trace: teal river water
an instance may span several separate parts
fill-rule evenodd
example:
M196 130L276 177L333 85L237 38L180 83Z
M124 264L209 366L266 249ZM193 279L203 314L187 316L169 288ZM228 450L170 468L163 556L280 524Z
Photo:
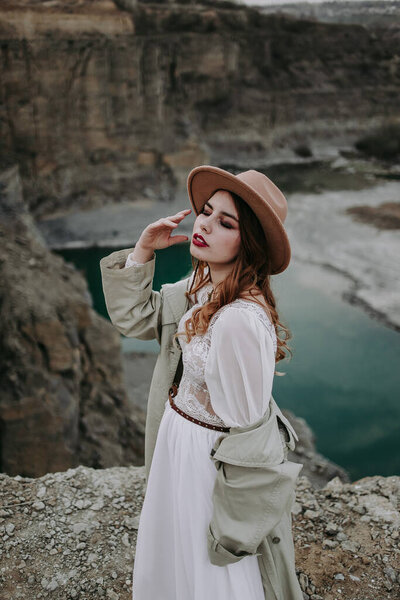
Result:
M315 268L292 261L288 269L272 280L280 318L290 330L293 337L288 341L293 353L292 359L279 362L276 369L286 372L285 376L275 376L273 394L280 407L292 410L296 415L304 418L313 430L317 450L349 471L352 480L371 475L400 475L400 338L399 334L372 319L359 308L345 302L328 285L308 285L307 271ZM99 260L116 248L93 248L84 250L59 250L58 253L82 271L86 278L92 295L94 308L108 319L102 291ZM191 259L188 242L156 252L156 267L153 289L159 290L163 283L176 281L186 276L191 269ZM158 352L158 342L146 342L123 338L123 351Z

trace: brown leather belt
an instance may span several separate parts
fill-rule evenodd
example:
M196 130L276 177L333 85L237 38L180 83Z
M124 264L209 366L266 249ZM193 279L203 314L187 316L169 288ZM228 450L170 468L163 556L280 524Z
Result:
M176 395L178 390L178 386L174 383L173 384L169 391L169 401L171 406L178 414L196 424L213 430L225 432L230 432L230 427L215 426L197 419L187 414L177 407L173 399Z

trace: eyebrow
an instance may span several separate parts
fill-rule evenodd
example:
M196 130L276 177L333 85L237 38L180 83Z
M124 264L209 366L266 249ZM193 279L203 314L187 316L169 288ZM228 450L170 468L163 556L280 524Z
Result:
M221 210L221 214L222 214L231 218L238 222L238 219L233 215L229 213L222 211ZM211 204L208 201L204 204L207 205L213 210L214 210Z

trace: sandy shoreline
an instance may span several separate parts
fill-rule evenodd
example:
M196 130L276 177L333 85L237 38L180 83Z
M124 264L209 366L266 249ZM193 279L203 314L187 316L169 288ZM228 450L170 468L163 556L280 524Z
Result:
M364 206L377 207L382 203L396 201L400 196L400 182L390 181L367 189L356 191L325 192L321 194L293 194L290 198L290 208L286 224L294 256L303 262L317 264L327 269L339 272L349 279L349 290L342 295L344 299L363 308L369 315L395 330L400 331L400 271L399 267L400 247L399 231L395 229L379 229L372 223L362 223L346 211L351 207Z

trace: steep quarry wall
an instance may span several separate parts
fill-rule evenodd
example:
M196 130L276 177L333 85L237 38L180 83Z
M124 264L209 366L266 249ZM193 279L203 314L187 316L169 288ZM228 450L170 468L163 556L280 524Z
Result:
M252 8L231 4L158 4L104 0L56 0L48 4L31 0L3 1L0 12L0 161L19 164L27 202L37 217L116 201L146 198L169 200L177 186L183 186L189 169L196 164L207 163L253 165L259 160L272 161L281 155L293 155L295 146L347 142L386 117L399 117L400 64L398 55L400 27L366 28L357 24L319 23L281 15L266 15Z

